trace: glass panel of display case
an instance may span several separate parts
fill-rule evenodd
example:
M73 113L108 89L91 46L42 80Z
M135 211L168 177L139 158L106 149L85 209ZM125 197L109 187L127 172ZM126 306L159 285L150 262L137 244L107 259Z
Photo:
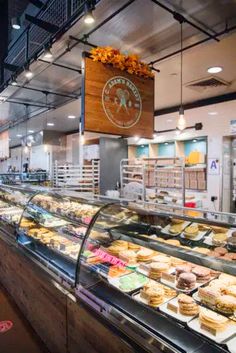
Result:
M0 220L5 224L14 225L12 226L18 225L23 212L25 206L28 200L37 192L29 188L18 186L20 187L12 186L0 186Z
M19 227L18 241L30 254L44 262L60 276L73 284L75 279L76 266L82 241L87 231L88 227L94 216L103 205L102 203L87 200L80 198L72 198L61 194L37 193L29 202L26 206Z
M149 327L153 332L154 328L158 335L166 333L162 329L170 330L170 335L174 335L173 331L178 330L178 324L182 323L186 328L187 335L195 332L200 333L201 337L220 347L236 333L236 225L228 222L230 216L226 214L220 217L200 211L195 214L182 209L175 212L165 209L159 209L143 205L132 204L127 208L114 204L107 206L100 211L96 220L86 236L80 256L77 277L77 291L86 289L90 293L129 316L133 320L146 325L151 322L155 313L154 327ZM185 342L180 348L184 350ZM176 324L176 330L171 326ZM171 325L167 322L171 318ZM159 320L162 316L162 325Z

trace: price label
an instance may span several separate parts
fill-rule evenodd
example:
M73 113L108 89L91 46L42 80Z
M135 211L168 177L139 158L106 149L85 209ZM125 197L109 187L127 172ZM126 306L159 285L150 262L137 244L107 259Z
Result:
M163 279L169 282L175 283L175 275L167 273L162 273L162 279Z
M172 312L178 313L178 309L179 310L177 305L174 304L170 302L167 304L167 308L171 311L174 311Z
M217 330L202 323L201 324L201 329L210 333L215 336L216 336L218 332Z

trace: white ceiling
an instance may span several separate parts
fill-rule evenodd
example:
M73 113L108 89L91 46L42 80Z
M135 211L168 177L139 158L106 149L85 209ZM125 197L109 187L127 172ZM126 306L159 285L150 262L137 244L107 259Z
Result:
M137 0L90 36L88 40L97 45L108 45L119 48L123 51L138 53L143 60L149 62L180 48L180 26L169 13L160 8L150 0ZM189 82L201 79L209 75L206 71L209 66L218 65L223 66L223 72L217 75L230 83L229 87L222 89L211 89L200 92L184 87L184 103L235 91L236 74L235 68L236 56L236 33L221 38L219 43L212 40L203 45L194 48L184 53L184 86ZM160 1L175 10L179 11L196 24L213 33L224 29L226 19L230 25L236 23L236 2L232 0L190 0L186 1L172 0ZM64 36L53 45L52 51L57 63L77 68L81 67L81 55L84 50L90 49L81 43L61 57L69 41L69 34L80 38L87 33L124 4L126 0L111 1L107 0L100 0L94 14L97 22L89 28L81 21L77 22ZM35 88L71 94L79 94L82 80L81 75L77 72L64 69L37 61L30 66L35 76L26 84ZM159 109L179 105L180 87L180 56L177 55L154 66L162 72L155 74L155 109ZM48 121L52 119L55 124L52 128L45 126L45 114L39 115L31 119L28 123L28 130L38 131L44 128L67 132L78 129L78 121L67 119L68 115L80 116L80 108L79 99L72 102L70 98L48 95L48 104L60 107L48 113ZM32 101L39 104L45 104L45 94L12 87L8 87L1 95L20 101ZM15 104L3 103L0 107L0 119L1 123L11 120L25 119L25 107ZM184 23L184 46L207 37L197 30ZM36 115L43 111L40 107L31 107L32 115ZM26 131L24 126L12 129L12 139L18 130ZM18 79L21 86L26 83L22 74Z

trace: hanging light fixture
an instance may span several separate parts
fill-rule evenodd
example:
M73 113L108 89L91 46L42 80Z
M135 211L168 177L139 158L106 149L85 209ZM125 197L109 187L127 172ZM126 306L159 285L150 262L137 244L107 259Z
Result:
M29 65L25 67L25 69L24 74L27 79L31 79L33 76L33 74L29 67Z
M21 27L21 22L19 17L13 17L11 20L11 27L16 30L19 30Z
M90 0L86 2L84 8L85 15L84 16L84 23L87 24L91 24L95 22L95 19L93 15L93 11L95 8L92 1L90 1Z
M186 121L184 116L183 99L183 26L182 28L183 24L182 22L180 23L181 27L181 63L180 82L180 103L179 114L179 118L177 124L177 128L181 131L183 131L186 127Z
M16 76L13 76L11 82L12 87L13 86L17 86L18 83L17 82Z
M52 48L48 47L46 48L45 49L43 54L43 58L46 59L52 59L53 57L53 53L52 55L51 49Z

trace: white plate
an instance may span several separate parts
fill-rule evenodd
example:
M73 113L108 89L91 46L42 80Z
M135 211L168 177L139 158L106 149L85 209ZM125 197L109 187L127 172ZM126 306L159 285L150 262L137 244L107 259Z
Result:
M209 338L219 344L221 344L236 334L236 325L233 321L229 323L227 327L224 331L220 332L215 335L214 335L207 331L202 329L199 320L198 316L197 318L193 319L192 321L188 322L188 326L195 331Z
M209 235L205 238L204 243L206 243L207 245L214 246L218 246L214 244L213 245L212 238L215 233L212 230ZM226 234L227 234L227 238L231 236L232 232L236 231L236 229L235 228L231 228Z
M163 228L161 232L164 234L174 237L180 235L187 226L190 225L191 222L185 221L186 222L182 223L182 231L177 234L173 234L169 232L170 226L171 228L172 224L170 224Z
M236 337L235 337L231 339L227 342L227 346L230 352L232 353L236 353Z
M145 299L141 297L140 293L138 293L132 296L135 300L136 300L148 306L155 309L155 308L159 307L170 300L172 298L164 297L164 301L162 303L155 307L153 307L149 305L148 305L148 301Z
M197 314L193 316L190 316L184 315L178 312L179 313L175 313L174 311L168 309L168 301L160 306L160 311L161 311L173 317L182 322L184 322L186 323L193 319ZM174 305L178 306L178 298L176 297L169 301L171 303Z

